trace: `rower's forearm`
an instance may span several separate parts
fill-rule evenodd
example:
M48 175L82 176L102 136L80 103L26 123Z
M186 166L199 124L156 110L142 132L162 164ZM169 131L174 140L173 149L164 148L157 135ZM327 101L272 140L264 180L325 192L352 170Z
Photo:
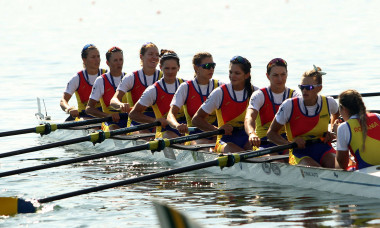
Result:
M140 123L152 123L156 121L156 119L148 116L142 113L138 112L136 112L132 110L129 114L129 117L133 120Z
M170 111L167 116L167 120L169 124L172 128L178 128L176 127L180 124L179 123L175 117Z
M122 102L120 102L117 98L113 97L110 102L110 106L115 109L118 110L120 110Z
M245 119L245 123L244 125L245 131L247 134L248 135L255 132L255 121L253 121L249 119Z
M192 125L202 130L203 131L210 131L217 130L217 127L214 126L209 123L205 120L200 118L193 118L192 121Z
M98 117L99 118L111 116L110 114L105 113L101 111L96 108L92 107L88 107L87 105L85 112L87 112L85 113L94 117Z
M283 138L280 134L273 132L269 131L267 134L267 137L269 141L277 145L284 145L289 144L289 141Z

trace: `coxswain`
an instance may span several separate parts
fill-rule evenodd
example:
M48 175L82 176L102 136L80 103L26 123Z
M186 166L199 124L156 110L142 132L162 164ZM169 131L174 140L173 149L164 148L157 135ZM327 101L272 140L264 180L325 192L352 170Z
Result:
M356 164L354 169L360 169L376 165L380 165L380 155L379 151L380 145L380 115L375 113L367 113L365 105L360 94L355 90L346 90L339 95L339 111L345 122L340 124L337 131L337 154L336 158L338 163L341 168L348 170L351 163L349 159L350 155L352 155Z

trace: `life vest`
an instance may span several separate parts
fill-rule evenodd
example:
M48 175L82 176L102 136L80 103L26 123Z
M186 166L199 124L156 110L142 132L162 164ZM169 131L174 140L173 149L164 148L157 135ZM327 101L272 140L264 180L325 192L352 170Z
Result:
M139 71L135 71L134 73L133 71L134 79L134 83L131 90L127 91L127 92L125 96L127 101L131 108L135 105L145 90L148 86L149 85L144 85L141 81L139 75ZM157 74L158 75L157 79L153 82L153 84L162 78L163 74L160 70L156 70L153 76L154 78ZM144 114L151 116L153 116L154 115L152 110L149 106L145 111ZM127 126L129 127L132 126L133 120L130 118L128 118L128 122ZM135 123L136 125L139 123ZM142 69L141 72L143 73Z
M263 137L267 136L267 132L281 104L277 104L272 100L271 99L268 92L268 88L262 88L261 90L264 95L264 102L258 113L257 117L255 121L256 129L256 133L259 138L263 138ZM288 93L288 95L283 101L288 98L292 98L294 90L287 88L286 88L284 96ZM285 133L285 128L281 129L280 134Z
M367 116L367 134L365 143L365 147L364 152L362 146L363 142L362 135L362 130L358 119L348 119L347 123L349 127L351 135L350 139L349 148L351 152L354 156L356 161L356 169L360 169L371 166L376 165L380 165L380 153L378 150L380 147L380 121L376 114L368 113Z
M77 73L79 77L79 85L75 93L78 105L78 111L81 112L85 110L91 93L93 85L90 84L86 77L88 77L87 74L87 70L82 70ZM99 76L107 72L107 70L105 69L101 69L101 67L98 71L98 76ZM101 106L99 102L98 102L96 106L96 108L100 108Z
M207 95L201 95L201 93L196 90L194 84L193 80L188 80L190 81L186 81L186 82L188 86L188 93L183 107L185 116L186 116L187 126L191 127L192 125L191 121L193 117L201 105L206 101L207 97ZM209 115L207 120L210 124L214 123L216 119L216 115L215 112ZM212 79L213 83L213 87L211 91L208 91L211 93L214 89L218 87L218 80ZM203 102L202 100L203 97Z
M245 100L241 101L237 101L232 98L227 88L227 84L223 84L225 85L220 86L222 90L223 94L222 102L220 106L216 111L217 118L218 122L218 127L220 127L226 124L230 124L231 125L235 128L243 128L244 126L244 121L249 101L248 96ZM222 135L218 135L217 140L218 142L222 137Z
M296 137L301 137L307 140L309 139L322 137L324 133L328 131L328 127L330 119L330 115L327 101L327 97L321 96L322 100L322 108L318 113L313 116L307 116L303 114L300 108L299 99L298 97L292 98L292 108L293 108L291 116L289 120L285 125L288 140L291 141Z
M116 91L117 85L114 86L109 80L106 73L100 76L103 78L104 89L104 93L100 100L102 111L106 113L110 113L119 112L119 111L114 109L110 106L110 102ZM126 74L124 73L123 72L121 77L122 77ZM108 75L111 77L112 77L110 74Z
M159 81L158 81L154 83L154 87L156 88L156 100L154 104L152 106L156 119L158 118L165 117L166 119L167 114L169 111L170 107L170 103L175 93L168 93L165 89L161 87ZM156 128L156 138L161 138L163 137L163 133L161 125ZM177 116L176 117L178 118L182 116L183 116L183 112L179 112ZM178 85L179 84L183 83L183 79L175 79L178 80Z
M145 90L148 86L149 85L144 85L141 81L139 75L139 71L135 71L134 73L133 71L134 79L134 84L131 90L127 91L127 100L130 106L133 107L137 102ZM152 83L154 83L162 78L163 73L161 71L157 70L156 70L153 77L155 77L155 75L158 75L157 80Z

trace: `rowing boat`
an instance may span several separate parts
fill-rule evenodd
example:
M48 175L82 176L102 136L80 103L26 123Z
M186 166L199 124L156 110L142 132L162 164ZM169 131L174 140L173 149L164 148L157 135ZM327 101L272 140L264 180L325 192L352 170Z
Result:
M246 161L235 164L234 166L221 169L218 167L207 168L207 172L238 177L255 181L259 181L282 185L288 185L296 187L314 189L328 192L375 198L380 198L380 166L376 166L370 167L353 172L349 172L338 169L322 168L318 167L296 166L283 162L284 156L271 156L267 157L251 158ZM136 158L168 162L172 165L177 167L216 159L219 155L208 150L212 145L187 146L177 145L170 148L165 148L163 153L158 152L152 153L149 151L141 151L122 156L132 156ZM107 140L97 147L102 150L108 150L124 148L138 145L146 143L145 138L152 135L133 135L131 136L118 136ZM84 127L77 129L73 135L73 130L58 130L45 137L52 137L60 140L81 135L87 134L89 130ZM41 121L47 121L42 118Z

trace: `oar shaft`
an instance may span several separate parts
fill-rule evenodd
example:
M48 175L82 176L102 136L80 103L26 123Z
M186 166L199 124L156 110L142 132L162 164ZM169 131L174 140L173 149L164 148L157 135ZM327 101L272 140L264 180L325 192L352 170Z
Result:
M22 134L31 133L36 132L36 128L34 126L33 128L29 128L25 129L16 130L4 132L0 132L0 137L10 136Z
M57 124L57 129L65 129L78 126L82 126L92 124L104 122L108 121L112 121L112 117L104 117L102 118L97 118L80 121L64 122L66 123Z
M135 178L128 179L126 180L113 183L99 186L67 193L46 198L37 200L40 203L46 203L67 198L80 195L112 188L144 181L176 174L192 171L209 167L217 166L219 162L218 160L213 160L211 161L205 162L192 165L174 169L169 170L157 173L147 175Z
M90 141L91 136L85 136L83 137L77 138L63 141L49 144L37 146L29 148L22 149L14 151L4 153L0 154L0 158L10 157L11 156L23 154L40 150L53 148L55 147L73 144L88 141Z
M112 136L124 134L137 131L146 129L161 125L161 122L157 121L154 121L156 122L145 124L143 124L126 128L123 128L115 130L110 131L110 136Z
M75 163L101 158L118 155L141 150L145 150L149 148L149 144L144 144L142 145L136 146L128 148L121 149L113 151L96 154L67 160L63 161L57 162L41 165L30 167L14 170L4 172L0 173L0 177L4 177L33 171L45 169Z
M364 97L379 96L380 96L380 92L372 92L370 93L361 93L361 96ZM336 97L337 99L339 95L329 95L332 97L336 99Z

